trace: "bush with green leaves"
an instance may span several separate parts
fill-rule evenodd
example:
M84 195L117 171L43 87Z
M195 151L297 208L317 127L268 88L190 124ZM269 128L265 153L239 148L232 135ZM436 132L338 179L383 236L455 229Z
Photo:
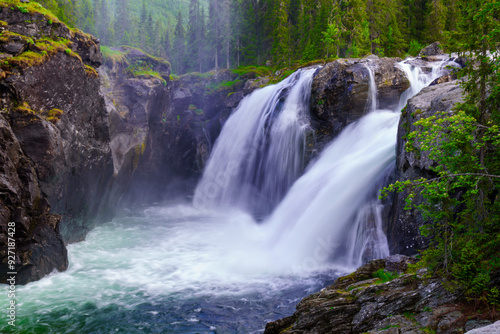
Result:
M421 233L431 239L430 247L421 253L423 265L427 266L432 274L448 278L448 287L462 290L467 298L499 305L499 289L491 285L491 274L500 271L500 76L500 56L495 53L500 32L500 3L491 0L481 1L476 0L470 1L461 0L462 19L461 24L463 33L460 39L463 53L468 59L468 65L460 73L465 102L457 105L451 113L440 113L414 122L415 130L407 136L406 150L415 154L417 158L425 154L435 162L430 168L435 174L435 178L402 181L394 183L384 190L385 195L390 191L408 191L406 208L417 208L430 223L421 228Z

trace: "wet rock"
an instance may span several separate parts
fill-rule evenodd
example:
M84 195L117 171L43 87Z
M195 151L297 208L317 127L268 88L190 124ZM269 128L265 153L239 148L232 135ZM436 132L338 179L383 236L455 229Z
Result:
M477 329L485 327L491 325L491 321L487 320L483 320L475 321L477 320L473 320L467 322L464 327L465 331L468 332L472 331L475 329Z
M64 271L68 265L67 252L59 232L60 216L50 213L50 206L42 192L35 168L31 161L24 153L17 139L5 117L0 113L0 243L2 247L0 251L0 282L5 284L8 277L7 272L17 271L16 284L25 284L31 281L39 279L55 270ZM15 231L16 249L16 264L14 270L8 266L7 247L7 238L10 231ZM15 230L9 230L11 223L15 223Z
M72 32L63 23L51 22L42 13L22 13L3 6L0 10L0 19L8 23L6 29L19 35L10 34L8 43L1 46L11 52L22 52L12 42L26 44L30 39L35 40L42 37L53 38L67 38L71 40L73 51L80 52L81 60L62 51L43 59L43 63L36 66L24 65L12 68L0 74L0 106L5 136L0 139L0 144L7 148L0 173L5 194L0 195L1 228L5 230L9 222L18 223L16 238L19 245L19 253L16 263L19 284L24 284L41 278L54 270L65 270L67 266L67 253L63 242L82 240L93 225L105 211L101 209L108 206L108 186L112 176L112 165L106 112L103 99L99 92L100 81L93 75L88 66L98 66L102 60L98 42L94 37L78 32ZM1 253L0 265L4 270L8 259L5 253ZM0 239L0 249L6 249L5 239Z
M340 59L327 64L318 71L313 80L311 100L311 111L313 124L319 144L317 148L318 151L344 128L364 115L368 111L367 104L370 98L369 91L369 72L366 66L370 67L373 71L378 92L378 107L382 109L392 109L396 107L400 94L409 87L409 82L404 73L396 64L401 60L397 58L383 58L374 57L362 59Z
M444 54L444 52L441 46L441 43L439 42L435 42L425 47L420 51L419 56L432 56Z
M17 42L9 42L11 43L4 44L2 45L2 49L3 51L16 56L20 54L26 49L26 45L25 43Z
M457 322L463 317L463 314L459 311L454 311L452 312L447 314L443 316L441 320L439 322L437 327L438 327L437 333L457 333L462 332L461 329L457 328L456 327Z
M436 163L429 159L427 154L417 157L414 153L408 152L404 149L407 135L417 129L413 124L420 119L431 116L438 112L450 112L455 104L463 101L461 88L456 80L427 87L414 97L408 101L407 107L402 112L399 125L396 153L396 179L402 181L421 178L422 177L431 178L435 175L429 168ZM426 223L423 218L416 210L404 210L404 198L408 195L404 192L394 195L387 233L391 253L398 253L408 255L415 255L418 250L426 247L427 243L426 239L421 236L419 228ZM417 201L422 199L417 197Z
M451 75L445 75L438 78L431 82L429 86L432 86L444 83L453 81L457 79L457 76L455 75Z
M421 334L436 330L441 333L451 333L456 329L461 329L465 322L463 315L453 304L458 300L459 296L444 289L439 278L434 278L423 280L412 274L403 274L389 282L383 283L378 279L374 282L373 278L376 271L382 268L388 271L385 263L391 264L394 259L372 261L348 276L341 277L332 285L303 299L297 306L296 312L290 317L269 323L266 327L265 333L347 333L353 334L362 333L410 333ZM403 258L399 264L405 263Z
M460 301L460 292L453 293L444 289L442 279L436 277L423 279L414 274L404 273L389 282L382 283L378 278L374 280L375 272L383 268L386 272L385 262L390 263L390 259L371 261L351 274L340 278L332 285L303 299L297 306L296 312L292 316L267 324L265 333L345 333L355 334L368 333L372 334L379 333L423 334L431 332L440 333L463 333L467 326L479 325L466 319L470 319L466 305ZM493 330L498 328L492 327L483 333L497 333Z
M392 255L386 258L385 261L385 267L387 271L392 272L396 272L401 273L406 271L408 267L409 264L414 264L418 261L414 258L413 258L399 254L395 254L397 255Z

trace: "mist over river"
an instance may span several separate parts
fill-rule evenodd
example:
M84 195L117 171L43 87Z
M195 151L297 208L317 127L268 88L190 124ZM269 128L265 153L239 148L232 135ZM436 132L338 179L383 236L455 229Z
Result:
M17 323L15 331L3 321L1 331L8 333L245 333L258 333L263 331L265 323L292 314L296 304L305 296L333 282L339 272L326 266L317 271L301 270L282 272L276 271L260 242L263 238L262 232L250 216L240 212L218 213L196 209L188 205L175 205L168 207L154 207L124 214L90 232L85 241L68 246L70 266L66 272L54 273L40 281L17 287ZM6 286L1 287L0 304L8 305Z

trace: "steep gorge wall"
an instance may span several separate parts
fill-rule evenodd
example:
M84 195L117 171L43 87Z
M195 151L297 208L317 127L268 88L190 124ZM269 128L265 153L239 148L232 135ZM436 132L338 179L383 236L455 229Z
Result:
M82 240L95 219L108 207L107 187L112 177L112 161L104 100L99 93L99 81L94 68L100 65L102 60L97 39L77 31L72 31L64 25L41 13L25 11L2 6L0 10L0 20L4 22L0 45L2 62L0 76L0 120L2 136L2 147L0 175L0 200L1 282L5 282L7 269L7 232L9 222L15 222L17 247L16 258L17 283L22 284L39 279L53 270L65 270L68 263L64 243Z
M164 61L150 56L137 49L122 47L113 49L120 57L106 59L104 66L99 69L104 94L109 117L111 144L114 161L115 186L113 192L123 206L132 203L137 205L151 203L173 198L190 196L194 190L212 146L220 132L222 125L244 96L255 88L244 88L243 82L236 80L239 76L228 70L214 71L202 74L192 73L170 80L170 65ZM137 74L131 70L139 63L145 64L161 76ZM226 84L234 81L234 85Z

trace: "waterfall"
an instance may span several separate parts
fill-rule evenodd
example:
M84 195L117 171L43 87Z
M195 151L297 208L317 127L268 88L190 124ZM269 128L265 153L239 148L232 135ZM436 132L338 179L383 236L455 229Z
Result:
M417 94L424 88L430 85L434 80L447 73L446 66L459 67L461 66L452 60L442 60L430 65L426 74L421 66L411 65L415 58L410 58L398 63L398 66L405 72L406 76L410 82L410 88L408 89L401 95L397 111L401 111L406 105L409 99Z
M395 160L395 146L399 117L398 113L386 111L370 113L355 123L348 126L321 154L319 158L293 186L268 221L270 232L273 237L274 255L278 257L277 262L289 267L310 270L317 268L329 259L340 266L345 265L359 266L359 262L348 258L350 245L356 245L357 233L350 233L353 221L361 208L367 201L373 190L374 182ZM388 255L387 251L382 255Z
M400 106L395 110L377 110L377 89L373 69L368 62L363 64L368 71L369 85L368 114L345 128L303 172L303 155L306 133L309 129L308 110L311 82L316 69L300 70L283 82L255 92L244 100L227 122L215 146L202 179L196 190L195 204L238 208L251 213L272 213L259 227L263 236L261 246L272 268L280 271L293 270L299 272L315 270L326 264L347 269L352 269L371 259L389 256L387 239L383 230L382 213L383 206L378 198L379 190L385 185L395 166L396 142L400 112L409 99L437 78L445 73L444 66L451 63L444 61L421 64L410 58L397 64L405 73L412 86L400 96Z
M369 75L369 95L370 97L369 102L366 109L371 112L372 111L377 110L378 106L377 101L377 88L373 71L370 66L366 63L362 65L364 65L368 71Z
M224 126L210 156L202 178L195 191L194 204L200 207L238 208L252 213L256 216L265 216L279 203L293 183L303 173L306 136L310 130L308 113L312 79L316 69L299 70L280 83L258 90L243 100Z

